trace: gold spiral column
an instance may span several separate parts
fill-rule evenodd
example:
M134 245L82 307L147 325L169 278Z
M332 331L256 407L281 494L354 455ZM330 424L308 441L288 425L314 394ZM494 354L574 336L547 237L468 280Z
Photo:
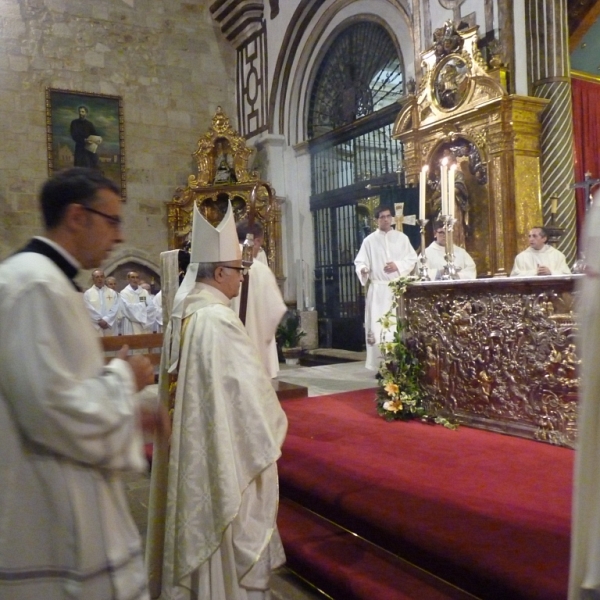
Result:
M566 0L526 0L528 63L533 95L551 101L542 115L541 155L542 211L545 225L551 221L551 196L558 196L558 210L555 221L555 226L563 228L564 232L557 246L565 255L569 264L575 260L577 251L576 234L576 212L575 193L571 187L574 182L574 157L572 103L569 70L568 29Z

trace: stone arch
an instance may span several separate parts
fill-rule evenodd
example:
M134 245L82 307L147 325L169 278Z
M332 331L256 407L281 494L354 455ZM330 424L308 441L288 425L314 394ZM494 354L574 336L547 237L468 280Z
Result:
M308 96L316 70L325 51L342 28L353 22L369 20L379 23L387 30L403 58L406 80L414 76L414 42L410 12L403 2L384 0L347 0L343 2L314 0L301 3L285 36L275 70L269 110L270 118L269 128L272 133L283 135L292 146L306 140Z
M136 249L124 248L115 252L104 266L104 271L107 276L113 276L117 278L117 289L120 290L127 285L126 275L129 270L136 270L140 272L140 276L151 284L153 293L156 293L160 288L160 265L155 261L146 253Z

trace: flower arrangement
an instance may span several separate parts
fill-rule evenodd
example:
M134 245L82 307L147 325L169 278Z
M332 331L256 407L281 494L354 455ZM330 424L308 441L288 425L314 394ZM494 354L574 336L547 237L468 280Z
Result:
M418 360L405 341L403 336L404 326L402 319L397 316L398 300L404 293L409 283L417 279L410 276L391 281L389 285L393 292L393 300L391 308L379 321L382 326L381 341L379 345L382 356L382 360L379 370L379 384L376 399L377 410L378 414L388 421L397 420L409 420L417 418L429 422L441 424L453 430L457 426L443 417L429 415L424 406L424 395L420 382L422 368ZM389 342L389 332L393 334Z

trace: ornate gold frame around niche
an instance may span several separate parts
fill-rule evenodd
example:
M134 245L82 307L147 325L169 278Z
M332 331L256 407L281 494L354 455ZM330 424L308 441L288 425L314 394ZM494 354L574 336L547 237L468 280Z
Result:
M444 155L457 164L473 202L471 237L465 240L467 249L474 257L479 275L500 275L510 273L515 255L522 249L529 229L541 222L540 127L539 116L549 101L542 99L507 94L507 71L493 55L487 63L479 52L477 27L457 31L450 21L436 31L434 46L422 54L423 77L416 93L410 96L395 121L392 136L404 143L404 162L407 184L418 185L421 167L429 165L429 179L434 185L439 167L439 158ZM427 218L433 218L435 190L427 186ZM462 145L473 150L477 157L475 161L465 152L452 154L452 149Z
M227 208L227 202L231 201L236 223L248 216L251 204L255 205L255 220L263 226L265 233L263 246L270 266L280 284L284 282L281 253L281 211L269 183L261 181L257 173L248 169L248 162L254 150L246 146L246 141L231 126L229 119L218 106L211 127L198 141L196 151L192 154L198 165L198 174L189 176L187 186L177 188L171 201L167 203L168 219L169 249L183 248L191 230L192 222L192 208L195 202L202 215L215 226L222 220Z

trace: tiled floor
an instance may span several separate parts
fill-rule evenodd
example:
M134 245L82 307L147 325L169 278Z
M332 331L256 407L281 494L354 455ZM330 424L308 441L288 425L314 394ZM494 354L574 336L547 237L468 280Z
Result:
M363 362L354 362L313 367L292 367L283 365L278 378L283 381L307 386L309 396L315 396L368 388L376 386L375 373L366 369ZM273 574L271 583L272 595L272 600L323 600L329 597L311 587L287 569L283 568ZM133 517L142 535L145 536L147 520L149 485L149 475L132 474L127 477L126 482L127 491Z

